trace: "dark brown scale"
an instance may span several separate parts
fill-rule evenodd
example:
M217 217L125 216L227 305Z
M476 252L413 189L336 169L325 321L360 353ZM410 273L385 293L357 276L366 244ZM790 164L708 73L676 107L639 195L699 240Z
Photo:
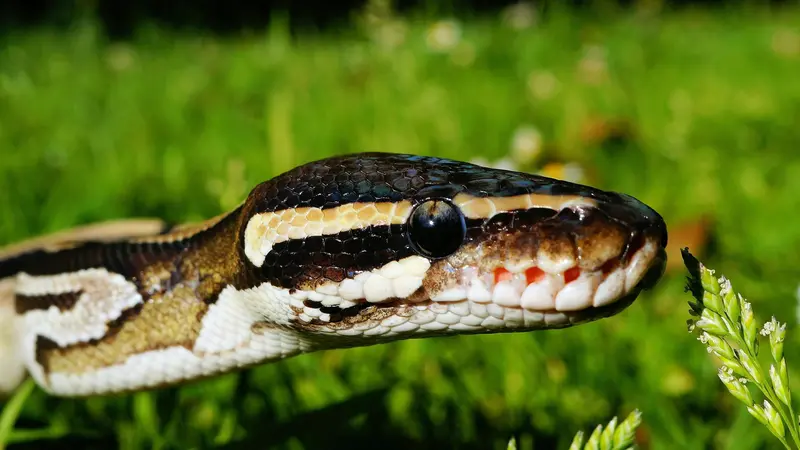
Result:
M310 300L306 300L302 303L307 307L313 309L319 309L323 306L321 302L314 301Z
M497 214L487 221L485 223L482 230L486 233L496 234L497 233L506 232L510 230L514 215L513 213L501 213Z
M324 276L329 280L337 283L343 281L346 277L346 273L345 269L338 267L329 267L324 269Z
M55 305L61 311L67 311L73 308L83 292L80 290L75 292L68 292L57 294L48 294L28 296L29 295L16 295L15 302L15 311L19 314L23 314L29 311L36 310L46 310Z

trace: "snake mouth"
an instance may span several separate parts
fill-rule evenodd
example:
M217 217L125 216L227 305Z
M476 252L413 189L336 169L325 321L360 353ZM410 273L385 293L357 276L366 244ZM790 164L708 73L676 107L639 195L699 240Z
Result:
M390 339L394 336L410 333L484 333L562 328L593 321L619 313L633 303L642 291L652 288L664 270L666 255L657 237L644 239L641 247L602 265L597 270L581 269L578 265L565 270L547 272L532 264L504 264L480 273L478 267L464 267L459 273L464 287L450 287L428 296L425 286L406 298L393 297L377 303L361 298L345 303L330 304L322 295L298 293L296 312L300 318L300 326L325 334L354 337L363 335ZM436 268L432 267L431 279L439 279ZM408 265L414 261L402 261Z
M446 304L467 303L471 305L483 305L502 313L496 315L513 317L517 309L522 315L521 327L542 323L549 326L573 324L617 313L632 303L641 291L651 289L662 276L666 259L665 252L656 238L646 238L640 248L632 250L618 258L611 259L593 269L585 268L575 265L563 270L553 265L536 265L536 261L509 262L487 269L470 267L461 269L462 282L459 286L447 288L430 297L431 303ZM503 326L510 326L507 320Z

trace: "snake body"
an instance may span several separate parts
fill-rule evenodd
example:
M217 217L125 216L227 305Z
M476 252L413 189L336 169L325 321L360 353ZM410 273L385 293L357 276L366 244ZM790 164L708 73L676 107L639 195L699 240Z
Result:
M85 396L151 389L208 377L313 351L377 344L409 338L561 328L610 316L630 305L642 289L650 288L663 272L667 231L661 216L631 196L523 173L488 168L448 159L396 154L366 153L333 157L305 164L256 186L241 205L230 212L200 224L172 227L149 221L103 224L18 244L0 254L0 389L11 390L27 373L48 393L64 396Z

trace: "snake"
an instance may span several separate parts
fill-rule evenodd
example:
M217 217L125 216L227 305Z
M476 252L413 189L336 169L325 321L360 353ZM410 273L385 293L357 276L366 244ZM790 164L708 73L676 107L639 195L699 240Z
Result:
M498 169L441 157L372 152L343 154L305 163L256 185L235 209L203 222L177 225L154 219L134 219L100 222L24 241L0 250L0 390L9 393L29 376L49 395L71 397L117 394L164 388L272 363L305 353L383 344L406 339L561 329L613 316L630 306L642 291L654 288L664 273L668 229L658 212L632 196L529 173Z

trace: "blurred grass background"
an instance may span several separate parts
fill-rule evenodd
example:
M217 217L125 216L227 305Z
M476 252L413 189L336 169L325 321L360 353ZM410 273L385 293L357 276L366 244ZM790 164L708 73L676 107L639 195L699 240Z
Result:
M303 162L339 153L375 150L483 160L574 179L634 195L659 210L669 223L673 251L683 245L732 279L763 319L774 313L790 327L786 354L792 370L800 359L796 327L800 229L800 6L757 6L656 8L654 1L600 15L574 7L542 9L526 3L490 12L449 16L425 9L397 14L384 2L372 1L340 27L292 33L290 15L275 15L266 29L223 35L142 23L128 40L110 40L95 18L85 15L66 27L7 28L0 39L0 244L89 222L122 217L157 216L173 221L200 220L237 205L255 184ZM638 441L643 449L768 449L772 438L723 389L710 356L686 329L687 299L679 254L671 253L671 269L661 285L614 318L563 331L408 341L374 347L312 354L180 388L113 398L56 399L37 391L25 404L9 448L396 448L503 448L513 435L522 449L566 448L574 433L639 408L644 413Z

